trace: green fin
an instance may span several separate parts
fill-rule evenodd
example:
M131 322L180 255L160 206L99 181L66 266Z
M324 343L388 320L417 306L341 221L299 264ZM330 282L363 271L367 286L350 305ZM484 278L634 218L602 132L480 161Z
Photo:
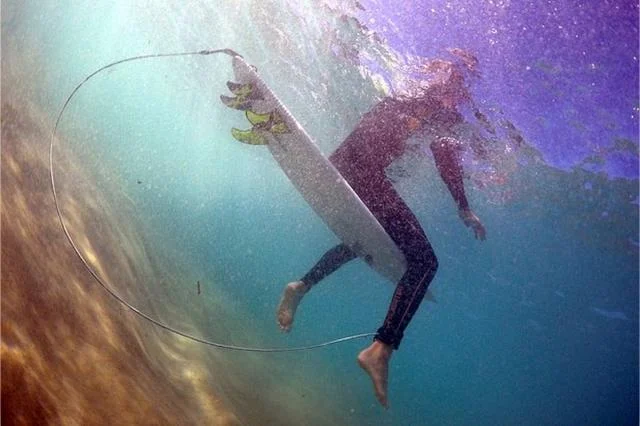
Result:
M244 84L228 81L227 84L228 89L235 95L241 97L247 97L252 94L253 90L253 86L249 83Z
M251 124L261 130L266 130L273 133L278 134L288 133L290 131L279 114L275 112L260 114L250 110L246 110L246 117Z
M268 130L271 132L276 134L280 134L289 133L290 131L289 129L284 122L280 122L275 124Z
M260 114L252 111L250 110L246 110L246 117L249 122L253 125L259 125L268 123L271 119L271 113Z
M228 107L235 109L242 110L246 110L250 107L251 103L249 100L239 97L229 97L221 94L220 98L223 103Z
M232 127L231 132L232 136L237 140L243 143L251 145L266 145L267 143L263 135L259 134L258 132L253 129L249 130L240 130Z
M271 120L269 128L270 132L277 134L289 133L291 131L284 122L282 118L278 112L273 112L271 115Z

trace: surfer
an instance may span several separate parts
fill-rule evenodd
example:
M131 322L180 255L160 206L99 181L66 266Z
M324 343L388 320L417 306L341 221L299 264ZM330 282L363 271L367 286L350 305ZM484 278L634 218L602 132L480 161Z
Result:
M429 85L422 93L410 96L385 98L363 117L355 129L329 158L370 210L406 257L407 270L397 284L383 324L378 330L371 345L359 353L357 360L372 380L376 397L383 406L388 407L387 396L388 366L393 350L398 349L406 329L419 306L438 268L438 260L418 220L396 191L384 170L405 151L407 139L418 132L426 137L438 171L456 203L459 216L465 225L472 229L477 239L484 240L486 233L483 225L471 209L465 194L460 153L463 144L456 138L455 127L464 121L456 107L471 101L464 76L466 71L473 71L477 61L474 57L460 50L452 50L462 62L431 60L423 69L433 77ZM287 332L291 329L297 307L305 294L319 282L357 256L347 245L340 244L327 252L300 280L290 283L285 287L277 312L277 320L281 329Z

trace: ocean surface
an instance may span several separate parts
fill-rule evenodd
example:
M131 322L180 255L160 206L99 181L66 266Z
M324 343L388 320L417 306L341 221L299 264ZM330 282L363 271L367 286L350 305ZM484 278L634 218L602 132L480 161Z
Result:
M8 424L433 425L638 425L639 224L638 171L638 5L632 2L478 2L286 1L16 1L2 0L2 422ZM475 120L468 110L470 134L485 138L483 161L465 156L466 188L472 207L487 228L487 241L477 241L458 218L455 205L418 137L387 173L423 225L441 264L431 288L438 302L423 302L390 364L388 411L376 404L369 379L354 361L369 337L306 351L271 353L229 351L174 334L135 314L125 303L167 327L207 342L254 348L297 348L376 330L383 319L394 287L360 261L351 262L313 289L300 305L291 334L280 333L274 315L284 284L301 277L338 240L297 193L265 147L239 144L229 130L249 127L242 113L225 108L218 99L233 76L230 58L225 54L128 58L231 47L252 64L327 155L335 149L368 110L386 95L401 95L418 83L415 70L424 58L454 59L448 48L462 48L479 58L478 72L469 80L474 101L487 120ZM57 201L51 192L49 152L53 128L66 99L91 73L114 63L82 84L68 103L57 128L52 159ZM61 228L55 202L82 261ZM123 300L114 299L101 284Z

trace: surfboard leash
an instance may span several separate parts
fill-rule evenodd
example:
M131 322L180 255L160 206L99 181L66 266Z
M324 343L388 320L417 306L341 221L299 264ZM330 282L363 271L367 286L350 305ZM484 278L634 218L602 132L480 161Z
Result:
M176 329L165 323L152 317L134 306L128 302L114 290L108 286L104 280L94 270L82 254L66 225L61 210L56 189L54 167L54 148L57 131L65 110L81 87L92 78L103 71L118 65L128 62L157 58L167 58L184 56L209 55L221 53L231 56L243 56L231 49L224 49L216 49L185 52L142 55L125 58L108 64L91 73L75 87L65 101L58 114L51 136L49 151L50 184L56 210L57 216L67 240L86 269L101 287L111 296L131 311L143 319L165 330L198 343L221 349L249 352L276 353L304 351L328 346L361 338L372 337L376 333L364 333L352 335L320 343L296 347L269 348L236 346L207 340Z

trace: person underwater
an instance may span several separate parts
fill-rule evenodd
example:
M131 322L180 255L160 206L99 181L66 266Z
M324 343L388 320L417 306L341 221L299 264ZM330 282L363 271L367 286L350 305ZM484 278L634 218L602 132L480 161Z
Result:
M451 52L463 60L451 61L437 59L428 61L422 70L432 77L426 89L418 93L406 96L386 97L365 114L352 132L329 158L404 254L407 262L406 271L396 286L385 317L370 346L361 351L357 357L358 364L371 378L376 398L384 407L388 407L388 385L389 363L394 350L398 350L406 329L421 303L438 269L438 259L419 221L397 192L385 172L388 166L405 152L408 138L425 133L438 171L457 205L458 214L464 225L472 229L476 238L483 241L486 237L485 227L470 207L465 192L460 154L464 143L456 138L455 128L465 121L456 108L471 101L464 74L475 70L477 59L459 48ZM346 244L339 244L326 252L316 264L301 278L285 286L276 314L279 327L287 333L291 330L297 308L304 296L326 277L357 256Z

